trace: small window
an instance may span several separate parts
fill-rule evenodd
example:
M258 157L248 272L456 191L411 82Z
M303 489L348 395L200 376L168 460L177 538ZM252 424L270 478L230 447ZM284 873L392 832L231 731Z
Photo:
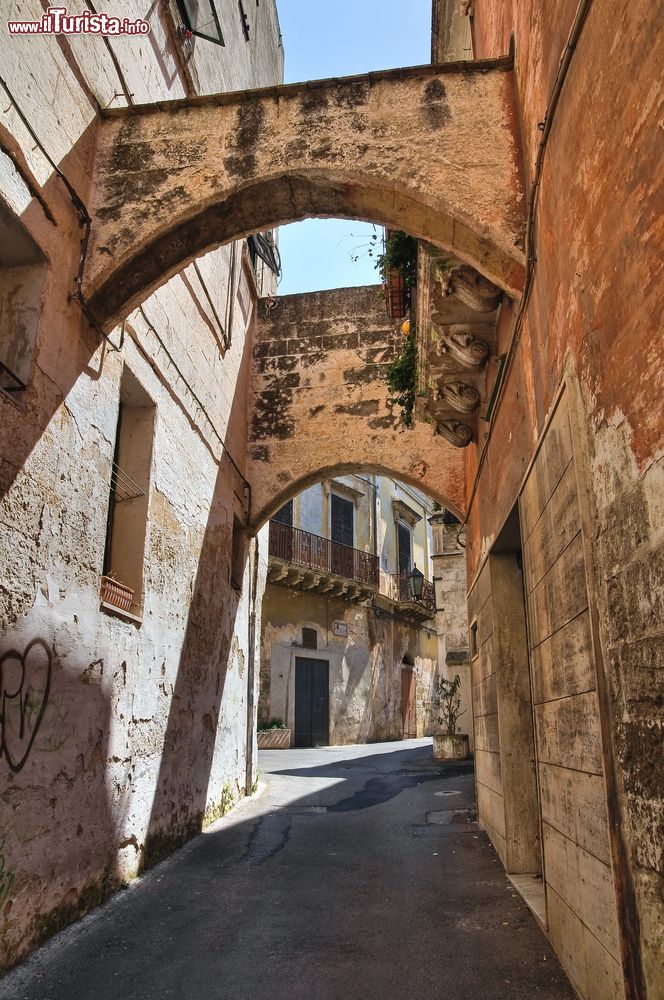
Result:
M206 40L221 46L225 44L214 0L177 0L178 9L185 29L189 34Z
M114 455L112 466L102 584L102 602L112 605L138 616L142 607L144 562L147 528L149 488L155 417L154 403L130 371L125 367L121 380L119 408Z
M32 377L38 325L46 267L44 255L4 202L0 200L0 387L12 396L24 390Z
M318 648L317 641L317 632L316 628L302 627L302 640L301 644L303 648L315 650Z
M478 654L478 628L477 621L474 621L470 627L470 642L471 658L475 658Z

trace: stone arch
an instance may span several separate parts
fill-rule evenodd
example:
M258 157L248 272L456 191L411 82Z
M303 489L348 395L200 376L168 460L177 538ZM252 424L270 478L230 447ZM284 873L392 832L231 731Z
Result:
M251 529L255 533L289 500L305 489L323 480L349 475L373 474L400 481L421 490L444 507L462 519L464 509L462 496L453 497L450 493L441 491L441 477L435 476L435 471L429 476L420 477L402 468L393 460L390 466L355 463L339 464L316 468L299 478L293 480L270 499L265 499L264 494L278 477L278 471L265 485L259 480L259 488L253 490ZM460 450L449 447L449 455L444 451L443 464L449 456L456 465L451 475L444 478L457 493L463 492L458 488L463 486L463 456Z
M396 354L403 339L397 324L387 318L380 285L284 296L275 310L260 308L253 351L247 459L247 477L252 485L250 525L254 532L294 494L322 479L361 471L390 476L417 487L461 517L464 510L464 452L436 434L433 425L418 421L409 429L402 424L400 407L391 399L384 378L385 369Z
M246 234L311 216L367 219L402 229L454 252L512 295L520 292L523 279L523 201L512 109L513 81L509 59L392 71L358 77L227 94L103 112L100 128L93 188L91 240L82 289L96 322L108 329L195 256Z

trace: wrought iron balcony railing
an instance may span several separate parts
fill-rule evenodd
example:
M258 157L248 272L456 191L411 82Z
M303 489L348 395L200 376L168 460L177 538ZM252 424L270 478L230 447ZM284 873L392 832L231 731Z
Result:
M407 603L420 605L433 613L435 610L435 594L433 584L425 579L422 583L422 595L418 598L411 595L409 584L409 573L401 573L392 575L392 599L402 603Z
M372 586L379 587L379 568L377 556L276 521L270 520L269 555L313 569L343 577Z

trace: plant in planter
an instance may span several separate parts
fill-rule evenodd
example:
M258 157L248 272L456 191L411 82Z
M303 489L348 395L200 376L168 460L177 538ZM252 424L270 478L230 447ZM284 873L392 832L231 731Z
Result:
M433 703L437 711L437 721L442 730L433 736L433 751L435 759L465 759L469 754L469 737L465 734L460 734L456 732L458 720L467 710L461 710L461 700L460 693L461 679L457 673L452 681L442 676L437 681L434 691Z
M395 230L388 233L383 254L378 254L375 266L380 272L386 291L388 313L392 319L400 318L406 313L410 299L410 288L416 284L417 272L417 240L400 230Z
M286 749L290 747L291 735L291 731L280 718L272 718L266 723L259 725L257 732L258 749Z
M107 574L101 577L100 594L102 602L113 605L125 611L129 612L134 599L134 589L117 580L114 571L110 570Z

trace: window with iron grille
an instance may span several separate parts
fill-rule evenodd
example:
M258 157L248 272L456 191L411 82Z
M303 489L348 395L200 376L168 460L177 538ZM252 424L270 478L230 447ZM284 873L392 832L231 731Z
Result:
M185 31L192 35L214 43L221 46L225 44L214 0L176 0Z
M302 640L301 644L303 648L317 650L317 630L313 628L303 627L302 630Z

